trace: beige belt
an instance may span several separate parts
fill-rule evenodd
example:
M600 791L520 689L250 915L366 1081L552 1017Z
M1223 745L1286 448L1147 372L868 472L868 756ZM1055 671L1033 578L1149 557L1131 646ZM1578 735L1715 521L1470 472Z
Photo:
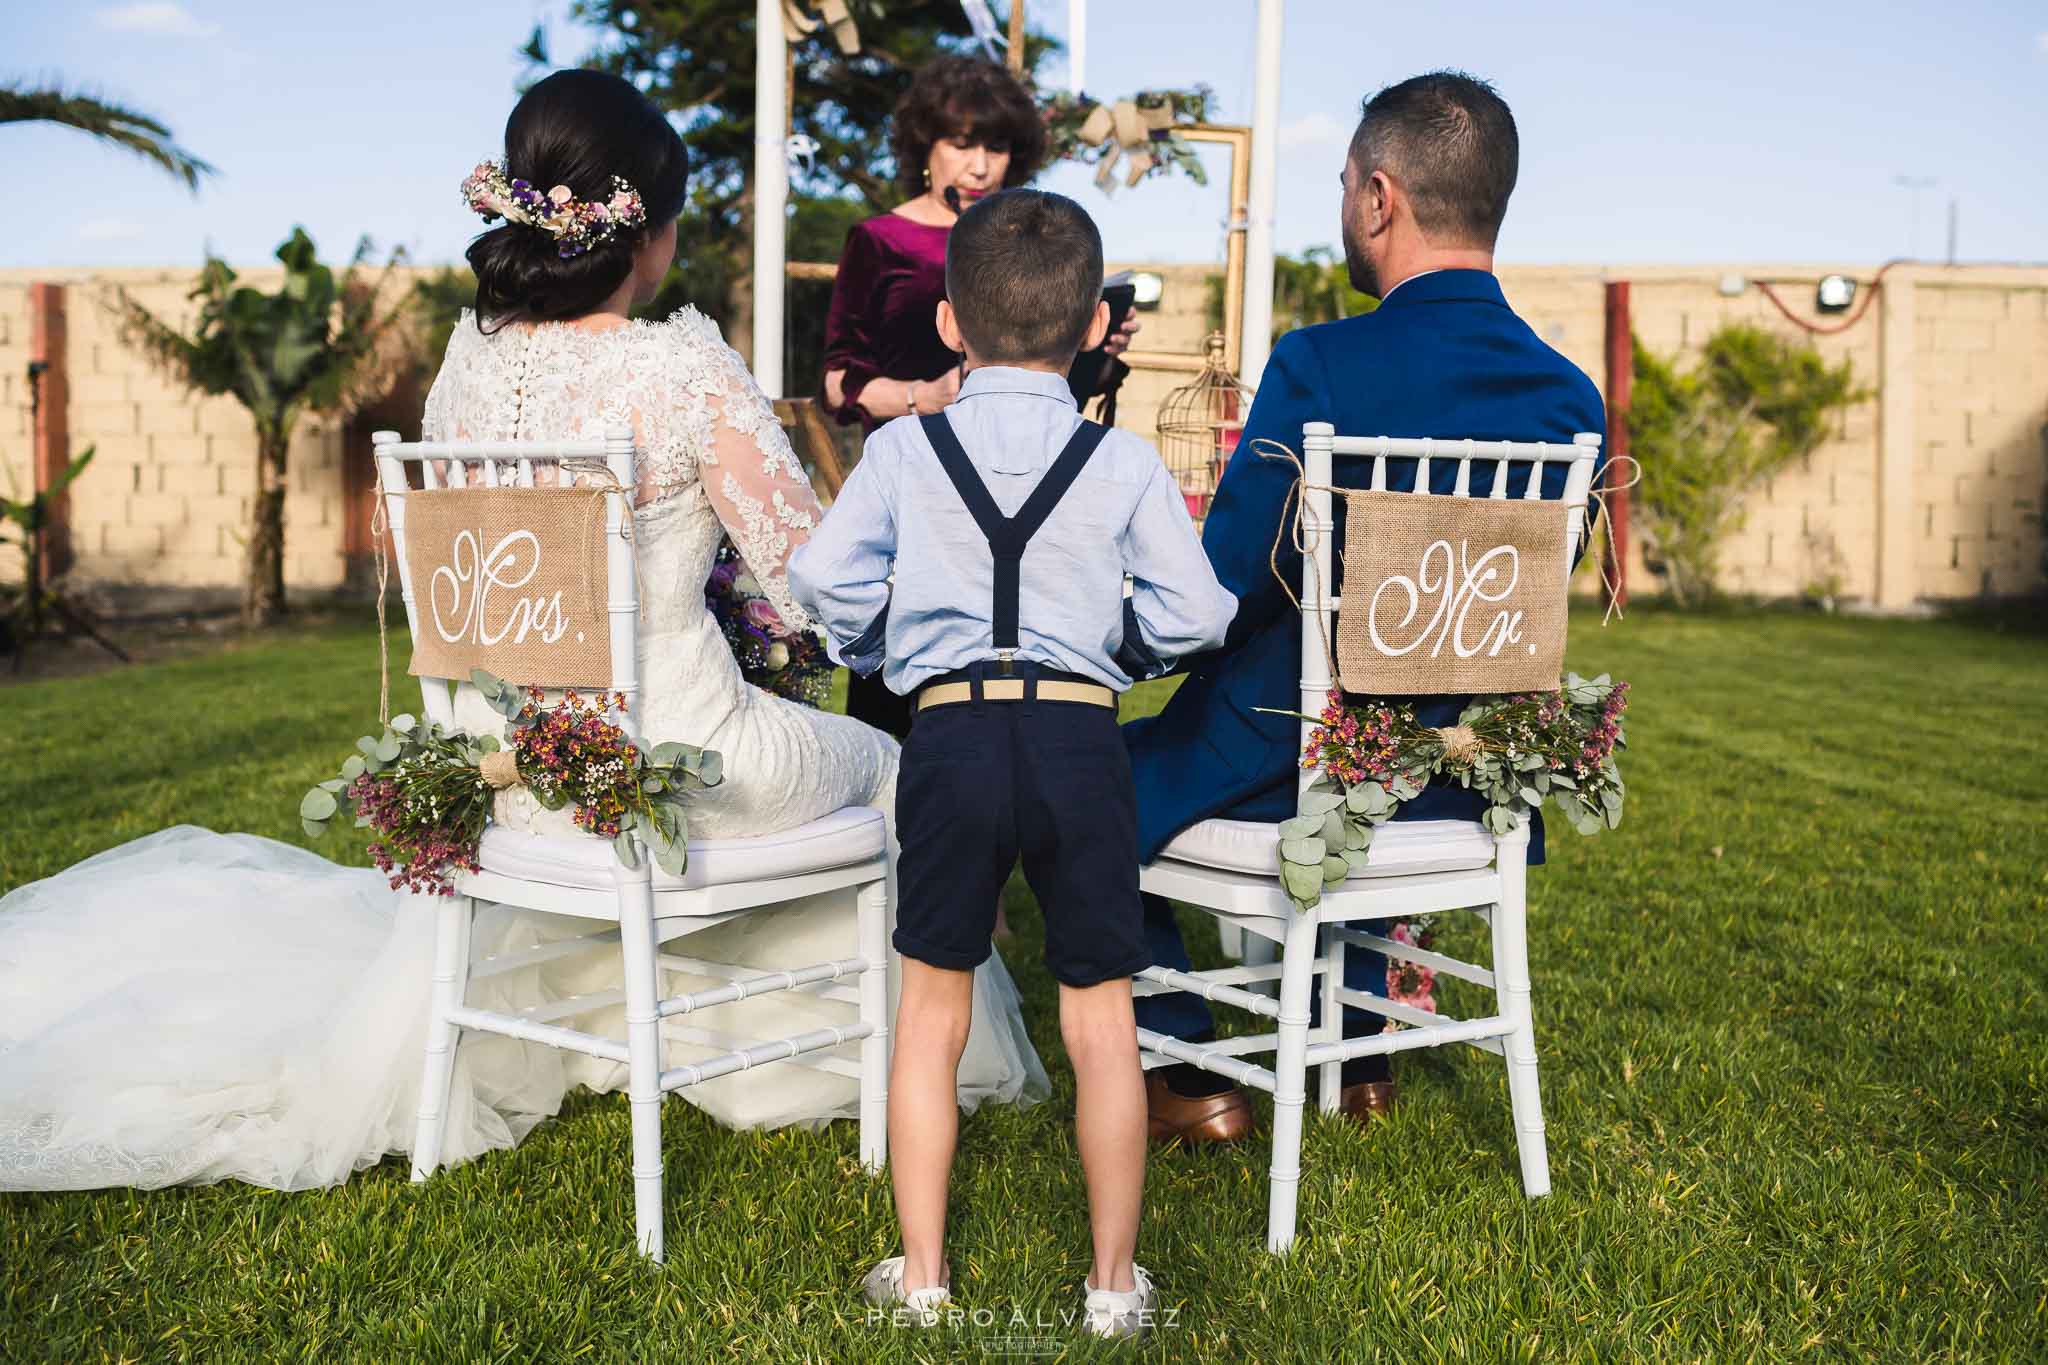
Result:
M1037 683L1036 694L1037 700L1084 703L1116 709L1118 695L1107 686L1050 680ZM973 696L970 683L959 682L928 686L919 693L917 703L918 710L944 705L970 702ZM985 680L982 697L988 701L1022 701L1025 695L1024 680L1019 678Z

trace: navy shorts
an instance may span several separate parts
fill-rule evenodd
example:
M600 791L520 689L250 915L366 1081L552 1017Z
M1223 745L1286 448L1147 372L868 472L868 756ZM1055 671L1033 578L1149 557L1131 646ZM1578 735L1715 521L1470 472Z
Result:
M1130 766L1114 708L1085 703L1029 700L948 704L917 712L902 752L896 810L901 851L895 948L905 956L943 969L971 970L989 957L998 896L1019 858L1045 918L1046 965L1059 982L1077 988L1133 975L1152 963L1144 944L1138 873L1135 796Z

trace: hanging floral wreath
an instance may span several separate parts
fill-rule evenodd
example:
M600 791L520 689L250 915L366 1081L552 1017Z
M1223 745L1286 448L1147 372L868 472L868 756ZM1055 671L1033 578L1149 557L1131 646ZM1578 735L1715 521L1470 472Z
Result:
M1179 125L1204 122L1214 91L1204 84L1191 89L1146 91L1105 104L1064 90L1041 97L1040 108L1048 136L1048 161L1073 160L1097 167L1096 183L1107 192L1113 190L1119 178L1128 187L1150 176L1181 172L1200 185L1207 185L1207 174L1192 145L1175 131Z

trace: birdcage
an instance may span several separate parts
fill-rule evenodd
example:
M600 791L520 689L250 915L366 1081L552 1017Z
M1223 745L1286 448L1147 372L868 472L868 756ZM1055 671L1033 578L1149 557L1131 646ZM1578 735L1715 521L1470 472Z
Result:
M1213 331L1207 338L1204 368L1192 382L1169 393L1157 412L1157 444L1166 465L1175 478L1190 513L1199 527L1205 518L1225 466L1235 452L1253 395L1227 367L1223 334Z

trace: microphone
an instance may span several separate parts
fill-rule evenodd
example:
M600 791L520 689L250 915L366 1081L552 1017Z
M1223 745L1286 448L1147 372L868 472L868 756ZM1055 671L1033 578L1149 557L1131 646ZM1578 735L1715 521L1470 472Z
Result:
M960 193L956 186L947 185L942 194L942 198L952 212L958 215L963 212Z

